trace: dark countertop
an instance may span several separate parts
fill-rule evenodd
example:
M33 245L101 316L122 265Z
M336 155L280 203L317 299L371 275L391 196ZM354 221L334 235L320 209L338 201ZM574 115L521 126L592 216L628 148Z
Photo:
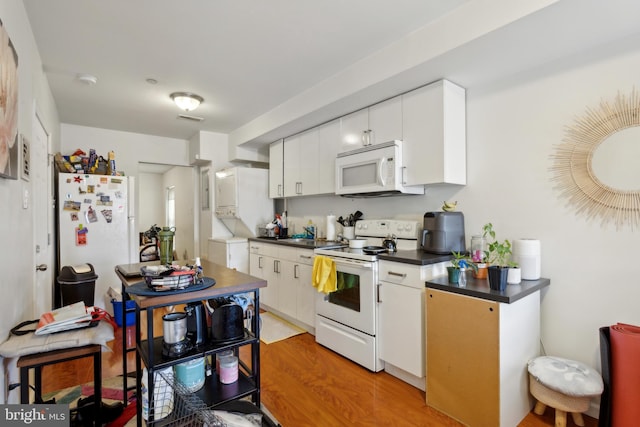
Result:
M253 241L272 244L282 245L300 248L308 249L340 247L345 247L349 245L336 241L319 240L309 239L268 238L255 237L257 238L249 238L248 241Z
M428 265L448 261L453 258L451 254L439 255L427 253L419 249L417 250L402 250L391 253L382 253L378 255L378 259L389 261L418 265Z
M503 303L512 303L540 290L550 285L550 279L545 278L541 278L537 280L522 280L520 284L514 285L508 284L504 292L490 290L488 279L474 279L471 274L467 274L467 284L464 288L456 284L450 284L446 275L425 282L426 288L435 289L488 300Z

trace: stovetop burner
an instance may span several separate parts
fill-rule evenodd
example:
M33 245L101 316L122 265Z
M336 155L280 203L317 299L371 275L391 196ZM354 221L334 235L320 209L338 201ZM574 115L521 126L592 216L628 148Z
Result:
M177 357L181 356L187 352L192 349L192 343L188 338L183 340L176 343L169 343L163 342L162 355L170 358Z

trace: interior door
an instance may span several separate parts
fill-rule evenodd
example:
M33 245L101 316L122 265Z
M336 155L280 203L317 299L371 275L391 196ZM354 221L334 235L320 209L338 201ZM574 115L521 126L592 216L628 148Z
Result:
M32 317L36 318L41 314L53 308L54 276L53 248L52 244L53 238L52 234L54 213L53 208L52 167L49 157L49 136L37 113L35 113L33 122L32 139L30 149L31 157L30 178L32 182L31 188L33 192L33 207L35 266L34 270L33 309Z

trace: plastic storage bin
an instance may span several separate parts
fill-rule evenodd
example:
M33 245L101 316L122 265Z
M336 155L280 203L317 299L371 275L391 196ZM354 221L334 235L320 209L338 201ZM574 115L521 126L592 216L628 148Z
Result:
M114 313L114 318L118 326L122 328L122 309L123 305L121 301L112 300L113 309ZM127 311L125 322L126 326L130 326L135 324L135 311ZM135 309L135 301L131 300L127 300L125 303L125 310L131 310Z
M94 306L95 282L98 277L95 273L93 266L90 264L82 264L75 266L63 266L56 280L60 284L61 300L62 306L69 305L83 300L86 306Z

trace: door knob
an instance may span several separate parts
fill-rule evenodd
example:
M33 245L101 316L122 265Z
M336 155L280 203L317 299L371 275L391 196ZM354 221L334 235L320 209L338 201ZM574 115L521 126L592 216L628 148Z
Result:
M46 271L48 267L47 266L46 264L41 264L36 266L36 271Z

